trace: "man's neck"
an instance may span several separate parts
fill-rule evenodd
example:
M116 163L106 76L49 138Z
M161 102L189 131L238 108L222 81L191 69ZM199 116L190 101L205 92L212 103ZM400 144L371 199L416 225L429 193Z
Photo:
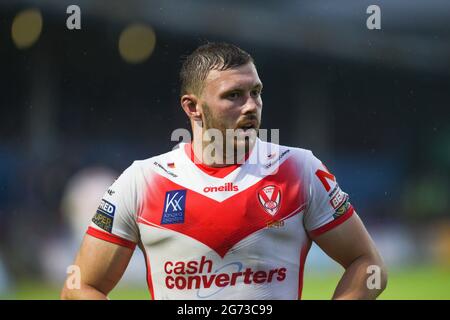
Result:
M242 152L236 152L235 148L229 148L232 150L226 150L222 144L216 144L215 142L205 141L198 139L194 136L192 143L192 150L194 154L194 159L200 163L212 167L225 167L238 164L241 164L245 162L253 148L256 141L248 147L248 153Z

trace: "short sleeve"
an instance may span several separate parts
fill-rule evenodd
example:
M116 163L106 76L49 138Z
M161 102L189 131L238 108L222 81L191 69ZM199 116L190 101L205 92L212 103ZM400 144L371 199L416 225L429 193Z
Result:
M137 211L139 207L138 198L138 176L139 172L135 163L134 163L124 171L106 191L93 218L87 231L88 234L97 238L134 249L139 239L139 232L136 220L137 215Z
M325 232L330 230L344 222L352 215L354 211L349 199L348 194L342 191L335 177L318 158L315 157L312 152L309 152L306 169L309 174L309 181L307 193L308 195L308 207L305 213L304 222L305 228L312 237L316 237Z

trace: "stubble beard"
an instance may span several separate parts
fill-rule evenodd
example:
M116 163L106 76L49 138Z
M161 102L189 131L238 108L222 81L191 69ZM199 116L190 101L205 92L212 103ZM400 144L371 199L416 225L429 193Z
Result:
M254 145L259 127L259 121L258 126L250 136L240 137L239 138L233 135L235 128L227 128L227 125L218 117L214 116L209 106L206 103L202 105L203 115L203 132L210 129L215 129L221 132L223 139L223 143L221 147L224 154L223 164L230 164L230 160L233 164L245 161L245 155L249 153L252 146ZM210 141L203 141L203 145L211 143ZM230 157L231 153L233 158ZM232 142L228 141L232 139Z

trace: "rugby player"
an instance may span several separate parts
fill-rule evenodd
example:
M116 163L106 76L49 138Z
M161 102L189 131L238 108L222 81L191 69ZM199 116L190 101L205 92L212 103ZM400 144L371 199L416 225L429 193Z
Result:
M80 289L70 289L66 284L61 293L62 299L105 299L121 278L137 245L144 253L147 272L147 285L153 299L300 299L302 294L304 263L313 241L330 257L342 266L345 270L333 294L333 299L374 299L384 290L387 280L387 272L380 254L350 202L348 194L341 190L334 175L308 150L265 142L252 133L259 129L262 109L262 85L253 59L248 53L233 45L224 43L209 43L199 47L185 59L180 73L181 83L181 107L190 119L193 135L192 143L180 143L178 148L166 153L135 162L122 173L105 194L89 226L75 261L81 272ZM368 282L370 276L378 276L378 285L370 286ZM212 133L223 133L224 139L210 139ZM212 145L216 152L205 152ZM226 134L230 132L238 133L231 137ZM373 274L367 270L376 270L379 274Z

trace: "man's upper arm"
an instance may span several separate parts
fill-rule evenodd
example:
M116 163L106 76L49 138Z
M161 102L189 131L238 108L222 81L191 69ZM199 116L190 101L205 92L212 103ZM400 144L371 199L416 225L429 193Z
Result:
M354 261L358 258L363 256L370 257L377 260L382 260L372 240L358 215L355 212L350 218L338 226L313 238L313 241L329 256L334 260L346 268Z
M141 179L138 166L134 164L125 170L105 193L95 214L89 226L74 264L80 268L81 276L81 283L85 290L80 290L81 298L89 298L91 289L97 290L106 295L113 289L122 276L130 260L136 245L140 240L139 230L136 222L140 203ZM70 296L78 296L76 292L70 292Z
M308 187L305 191L308 207L304 216L304 226L310 237L315 238L324 233L337 227L353 216L354 210L350 202L348 194L341 189L335 177L325 166L325 165L310 152L308 152L305 158L305 187Z
M105 241L86 234L84 238L76 259L75 264L80 268L81 284L90 286L107 295L115 286L122 276L127 267L134 250L128 247Z
M139 167L134 163L123 172L109 188L104 194L90 224L87 233L92 236L97 238L134 249L140 238L137 222L137 218L141 202L142 184Z
M377 250L364 225L351 204L349 195L342 190L339 185L336 178L328 169L324 164L311 153L308 153L306 170L309 174L309 189L306 193L308 197L308 208L305 214L304 221L305 228L311 239L319 245L323 251L345 268L351 264L354 260L362 256L370 257L372 261L382 261Z

